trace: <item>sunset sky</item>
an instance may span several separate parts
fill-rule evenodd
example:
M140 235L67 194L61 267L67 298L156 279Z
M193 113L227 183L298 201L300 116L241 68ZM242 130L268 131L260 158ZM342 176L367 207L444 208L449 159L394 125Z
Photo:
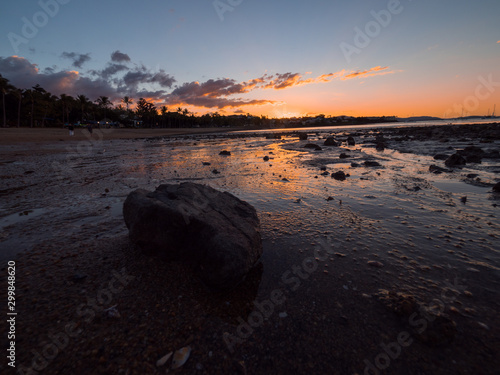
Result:
M85 95L94 101L99 95L109 96L116 104L124 96L148 98L173 110L179 105L199 114L217 111L222 114L245 113L275 117L286 117L323 114L327 115L376 116L380 115L457 117L463 115L484 115L496 105L500 114L500 0L389 0L352 1L330 0L299 1L295 0L146 0L142 1L16 0L2 3L0 7L0 73L17 87L28 88L38 84L54 94Z

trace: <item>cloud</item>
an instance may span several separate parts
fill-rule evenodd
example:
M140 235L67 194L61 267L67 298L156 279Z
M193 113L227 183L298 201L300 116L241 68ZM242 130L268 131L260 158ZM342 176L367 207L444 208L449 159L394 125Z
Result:
M186 105L211 109L236 108L241 111L243 106L266 105L275 105L282 102L265 98L258 99L248 98L248 94L255 91L276 90L285 90L300 86L355 79L395 73L387 67L378 66L363 70L345 70L313 76L311 72L302 73L292 72L268 74L241 82L231 78L222 78L208 79L203 82L193 81L176 84L176 78L162 69L152 69L143 65L133 64L128 56L116 50L111 56L111 61L101 70L90 70L85 73L74 71L61 70L57 66L47 67L40 70L37 65L22 57L14 56L4 58L0 56L0 71L4 77L10 80L12 84L20 88L30 88L39 84L46 90L56 95L64 94L75 96L82 94L94 99L100 96L107 96L116 103L125 95L137 99L143 97L161 105L178 106ZM68 58L78 61L85 55L65 53ZM126 62L131 64L125 64L118 61Z
M105 69L99 71L97 70L91 70L90 73L95 76L98 76L104 79L108 79L113 76L122 71L129 70L129 69L126 65L120 64L109 63L106 67Z
M367 77L379 75L393 74L396 71L390 71L386 70L390 67L382 67L379 66L363 71L355 71L345 75L340 79L345 80L356 78Z
M123 53L122 53L118 50L116 51L114 51L111 55L111 61L116 62L130 62L131 60L129 56L127 54Z
M176 82L175 78L166 73L162 68L157 72L151 72L147 70L148 69L143 66L135 70L127 72L122 79L124 85L132 89L136 89L140 84L157 84L163 88L171 88L174 83Z
M185 83L177 87L169 94L165 96L165 101L170 105L186 104L208 108L217 108L221 109L225 107L235 107L249 105L255 105L272 104L276 102L269 100L247 100L240 98L230 98L231 95L246 93L256 88L256 85L264 81L261 79L255 79L241 83L237 83L234 79L225 78L223 79L211 79L201 84L197 81Z
M66 58L72 60L73 62L73 66L77 67L78 68L82 68L83 64L86 62L91 60L90 55L90 53L85 54L81 54L73 52L63 52L61 55L62 58Z
M499 41L498 39L497 44L500 44L500 40Z
M108 96L112 98L118 98L116 90L107 81L100 78L96 79L92 79L80 76L79 72L75 71L57 71L55 67L45 68L41 73L36 64L32 64L25 58L16 56L6 57L7 58L0 57L0 71L9 79L10 83L19 88L25 89L29 89L38 84L52 94L59 95L63 93L74 96L81 94L85 94L91 98L96 98L101 95Z

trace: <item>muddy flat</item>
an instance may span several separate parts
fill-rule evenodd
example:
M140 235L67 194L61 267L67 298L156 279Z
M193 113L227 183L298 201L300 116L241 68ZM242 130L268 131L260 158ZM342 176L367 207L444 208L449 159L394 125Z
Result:
M1 285L7 286L7 261L16 262L16 350L18 370L54 374L165 374L172 361L157 367L157 361L168 353L189 346L193 351L178 373L213 374L496 374L500 365L500 249L499 194L492 189L500 180L500 125L465 125L456 127L366 129L310 132L306 141L289 132L272 139L262 134L141 135L107 138L97 133L68 142L50 138L28 150L25 142L2 146L0 204ZM243 283L225 293L210 291L185 266L146 255L131 246L121 210L127 194L138 188L153 190L162 183L198 182L228 192L252 204L259 214L264 251L261 261ZM457 153L469 159L462 165L447 166L444 160ZM323 145L328 136L333 136L338 146ZM7 301L7 287L0 288L1 301ZM304 148L308 143L317 145L322 149ZM230 156L218 155L223 149L231 152Z

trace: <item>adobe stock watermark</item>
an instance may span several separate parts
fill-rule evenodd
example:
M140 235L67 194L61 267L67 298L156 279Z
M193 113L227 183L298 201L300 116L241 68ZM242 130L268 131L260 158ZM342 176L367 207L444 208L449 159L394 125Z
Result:
M345 42L343 42L339 45L347 62L350 63L352 60L352 55L361 53L363 49L369 46L373 39L379 36L382 30L389 26L394 15L398 15L405 9L399 0L388 0L387 9L383 9L379 11L372 10L370 13L374 19L367 22L363 29L357 27L353 28L355 33L353 41L353 45Z
M422 334L428 329L429 323L432 323L438 316L444 312L446 304L450 304L455 301L461 292L465 291L465 286L458 284L458 278L454 278L454 285L446 281L446 288L444 288L439 299L434 299L428 307L420 305L419 311L410 315L408 321L409 325L415 330L417 334ZM380 344L382 351L374 357L373 363L366 357L363 362L365 366L363 375L378 375L385 370L391 365L391 361L395 361L401 354L403 349L412 345L414 339L408 331L402 331L396 336L396 340L387 344L383 342ZM450 296L447 296L447 291L454 293Z
M313 256L305 258L299 265L294 265L282 274L281 279L286 288L277 288L271 291L267 300L253 302L255 308L248 316L245 321L240 315L237 319L239 324L236 329L235 335L224 331L223 339L229 351L234 354L235 345L241 345L260 327L273 315L277 307L283 304L286 300L286 295L287 291L295 291L299 289L303 281L307 280L318 268L320 262L325 262L330 256L334 254L334 244L340 244L332 241L330 236L327 240L322 239L319 244L314 249Z
M44 345L39 351L32 350L33 357L30 366L19 365L16 372L21 375L35 375L47 368L52 361L62 352L67 348L71 340L79 336L83 331L75 321L70 321L63 326L58 332L48 334L49 342ZM100 289L97 293L95 298L91 298L87 297L87 302L78 306L76 310L76 315L87 323L90 323L95 317L97 312L102 312L106 310L104 306L108 305L112 302L115 295L123 291L126 286L136 278L126 273L126 269L124 267L120 272L112 271L113 278L108 283L107 287Z
M222 23L224 20L224 13L229 12L227 11L231 12L244 1L242 0L226 0L222 1L221 0L217 0L213 1L213 6L218 16Z
M49 19L54 17L59 13L60 5L68 4L71 0L39 0L38 5L40 6L41 10L34 13L29 20L26 16L21 18L22 23L21 32L22 35L12 32L8 32L8 38L16 54L19 53L19 46L22 44L26 44L37 35L39 30L47 25L49 21Z
M500 87L500 81L497 82L495 81L492 73L490 73L487 78L480 76L477 79L479 83L477 85L474 91L474 95L470 95L465 98L461 104L457 103L453 104L453 108L448 109L443 116L445 118L449 118L454 115L459 116L470 116L474 111L478 110L481 101L489 99L496 90L496 88Z

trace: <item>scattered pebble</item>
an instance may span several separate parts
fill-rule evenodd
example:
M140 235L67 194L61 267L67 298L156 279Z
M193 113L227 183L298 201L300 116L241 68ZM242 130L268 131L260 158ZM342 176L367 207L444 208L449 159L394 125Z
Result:
M163 366L170 358L173 354L173 352L170 352L161 358L156 362L156 366L159 367Z
M172 365L172 369L176 369L179 368L184 365L187 361L190 355L191 351L191 347L187 346L180 349L175 352L173 358Z
M381 268L384 267L384 264L378 261L368 261L367 264L373 267Z

